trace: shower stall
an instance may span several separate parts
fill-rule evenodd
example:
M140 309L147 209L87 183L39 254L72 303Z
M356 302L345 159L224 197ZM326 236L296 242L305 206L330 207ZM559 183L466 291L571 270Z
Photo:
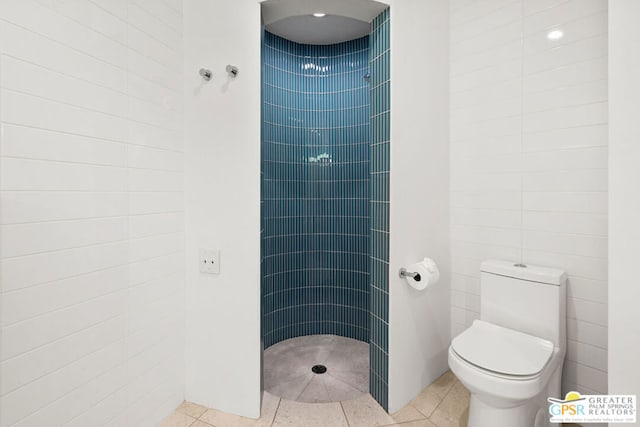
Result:
M351 40L328 44L298 43L264 29L262 44L261 238L262 339L264 350L264 388L291 400L312 401L340 401L368 391L386 410L388 390L388 318L390 81L389 8L383 10L372 20L367 34Z

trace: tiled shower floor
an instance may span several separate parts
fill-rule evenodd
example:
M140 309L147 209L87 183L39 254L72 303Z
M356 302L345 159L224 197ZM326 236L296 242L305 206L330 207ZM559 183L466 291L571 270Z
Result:
M369 389L369 345L361 341L333 335L313 335L289 339L278 343L268 348L264 353L264 390L274 395L292 401L312 403L320 403L337 402L355 399L367 393ZM312 373L313 365L326 365L327 371L322 374Z

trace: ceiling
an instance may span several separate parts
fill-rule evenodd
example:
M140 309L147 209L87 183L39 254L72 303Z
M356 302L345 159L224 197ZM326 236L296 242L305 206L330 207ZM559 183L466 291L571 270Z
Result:
M263 23L268 31L287 39L298 43L326 45L333 44L355 39L370 34L370 22L379 14L389 6L385 4L370 0L267 0L262 3L262 15ZM315 12L324 12L326 16L319 18L312 16Z

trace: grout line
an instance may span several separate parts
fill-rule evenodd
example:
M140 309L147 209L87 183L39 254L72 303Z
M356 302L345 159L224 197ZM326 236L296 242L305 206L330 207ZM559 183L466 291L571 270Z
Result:
M280 405L283 399L279 396L278 397L278 402L272 419L269 425L270 427L273 426L274 423L277 417L278 412L280 408Z
M132 114L120 115L110 112L106 112L102 110L73 103L65 100L61 100L17 89L1 87L6 91L21 95L28 97L35 98L57 104L63 105L88 112L93 114L97 114L103 116L107 116L124 122L128 122L140 124L169 132L180 134L179 123L177 127L165 127L158 123L153 123L140 120L133 118ZM162 113L169 112L174 113L172 110L166 110ZM116 140L119 142L127 142L125 141ZM85 136L92 137L91 135L83 135Z
M184 155L184 151L177 150L150 145L146 145L124 140L119 140L96 136L89 135L75 132L48 128L15 122L13 122L2 120L2 124L31 129L35 129L39 131L44 131L58 134L69 135L88 139L120 144L130 146L142 147L147 149L170 152ZM86 144L91 144L92 142L87 141Z
M524 181L525 171L522 170L524 165L525 158L524 149L525 121L525 100L524 91L525 85L524 81L525 69L525 40L524 27L525 23L524 10L524 2L521 3L520 49L521 53L520 58L521 65L520 74L520 131L520 148L519 152L520 162L520 216L520 264L524 264L524 242L525 238L524 223L524 196L523 198L525 184Z
M339 403L344 417L346 422L348 426L351 426L351 423L350 425L349 420L346 414L343 404L341 400Z
M69 165L76 165L96 167L104 167L116 169L127 169L145 171L161 172L165 173L182 174L185 172L181 169L169 169L134 166L127 166L119 164L99 163L90 161L66 160L51 158L33 157L26 155L5 155L1 156L6 159L19 160L23 160L39 162L44 162ZM352 162L342 162L336 164L340 165ZM175 192L180 190L171 190ZM180 153L174 153L177 155Z

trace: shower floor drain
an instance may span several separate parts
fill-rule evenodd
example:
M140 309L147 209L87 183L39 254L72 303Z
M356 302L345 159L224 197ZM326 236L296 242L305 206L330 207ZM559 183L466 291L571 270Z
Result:
M322 365L314 365L311 370L315 373L318 374L322 374L326 372L327 370L326 366Z

